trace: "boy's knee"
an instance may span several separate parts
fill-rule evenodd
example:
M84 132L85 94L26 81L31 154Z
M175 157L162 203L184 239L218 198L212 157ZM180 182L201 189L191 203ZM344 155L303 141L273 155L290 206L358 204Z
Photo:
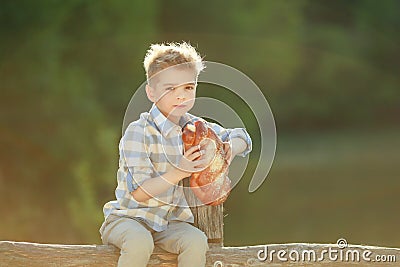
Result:
M184 239L183 244L186 249L195 249L199 251L204 251L204 252L208 250L208 239L206 235L201 231L197 229L195 230L197 231L193 231L187 234Z
M122 244L121 250L128 253L143 254L147 254L151 255L154 249L154 242L152 236L150 232L137 232L137 233L125 236L124 240Z

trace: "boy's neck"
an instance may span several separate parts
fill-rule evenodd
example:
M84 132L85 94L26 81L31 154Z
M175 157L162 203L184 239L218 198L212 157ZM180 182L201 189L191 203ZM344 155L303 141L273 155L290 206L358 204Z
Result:
M179 122L181 118L181 116L179 117L170 116L168 117L166 118L175 124L178 125L179 125Z
M161 111L160 111L168 120L177 125L179 125L179 122L182 117L183 116L174 116L166 114L165 114Z

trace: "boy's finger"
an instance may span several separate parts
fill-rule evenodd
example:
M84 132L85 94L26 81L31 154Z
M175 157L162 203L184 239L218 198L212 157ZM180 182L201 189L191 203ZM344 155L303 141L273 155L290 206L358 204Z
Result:
M187 156L188 160L192 161L196 159L197 158L202 157L200 156L204 155L205 151L203 150L195 152L194 153Z
M193 146L189 148L185 153L186 154L191 154L198 150L199 150L199 146Z
M210 163L208 159L201 159L197 160L193 163L195 163L195 168L204 168L208 167L208 166Z
M231 151L231 147L229 143L227 143L226 148L228 151Z

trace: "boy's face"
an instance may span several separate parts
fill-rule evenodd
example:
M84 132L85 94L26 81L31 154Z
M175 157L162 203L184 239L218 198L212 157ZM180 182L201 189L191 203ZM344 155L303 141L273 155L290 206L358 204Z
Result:
M146 87L146 92L149 100L153 102L163 114L166 117L174 123L178 124L180 118L193 107L195 99L196 91L197 75L195 70L186 68L170 67L158 73L152 77L150 83Z

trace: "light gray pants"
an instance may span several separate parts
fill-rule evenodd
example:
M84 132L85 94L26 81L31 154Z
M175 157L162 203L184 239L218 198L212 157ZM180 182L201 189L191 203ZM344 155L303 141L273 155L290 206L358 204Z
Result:
M201 267L205 266L206 260L206 251L209 249L206 236L202 231L186 222L174 221L169 222L168 228L161 232L157 232L147 227L143 224L133 219L123 217L112 222L105 227L102 238L104 244L112 244L121 249L118 263L118 267L139 267L146 266L152 253L154 248L154 244L169 252L178 254L178 266L181 267Z

